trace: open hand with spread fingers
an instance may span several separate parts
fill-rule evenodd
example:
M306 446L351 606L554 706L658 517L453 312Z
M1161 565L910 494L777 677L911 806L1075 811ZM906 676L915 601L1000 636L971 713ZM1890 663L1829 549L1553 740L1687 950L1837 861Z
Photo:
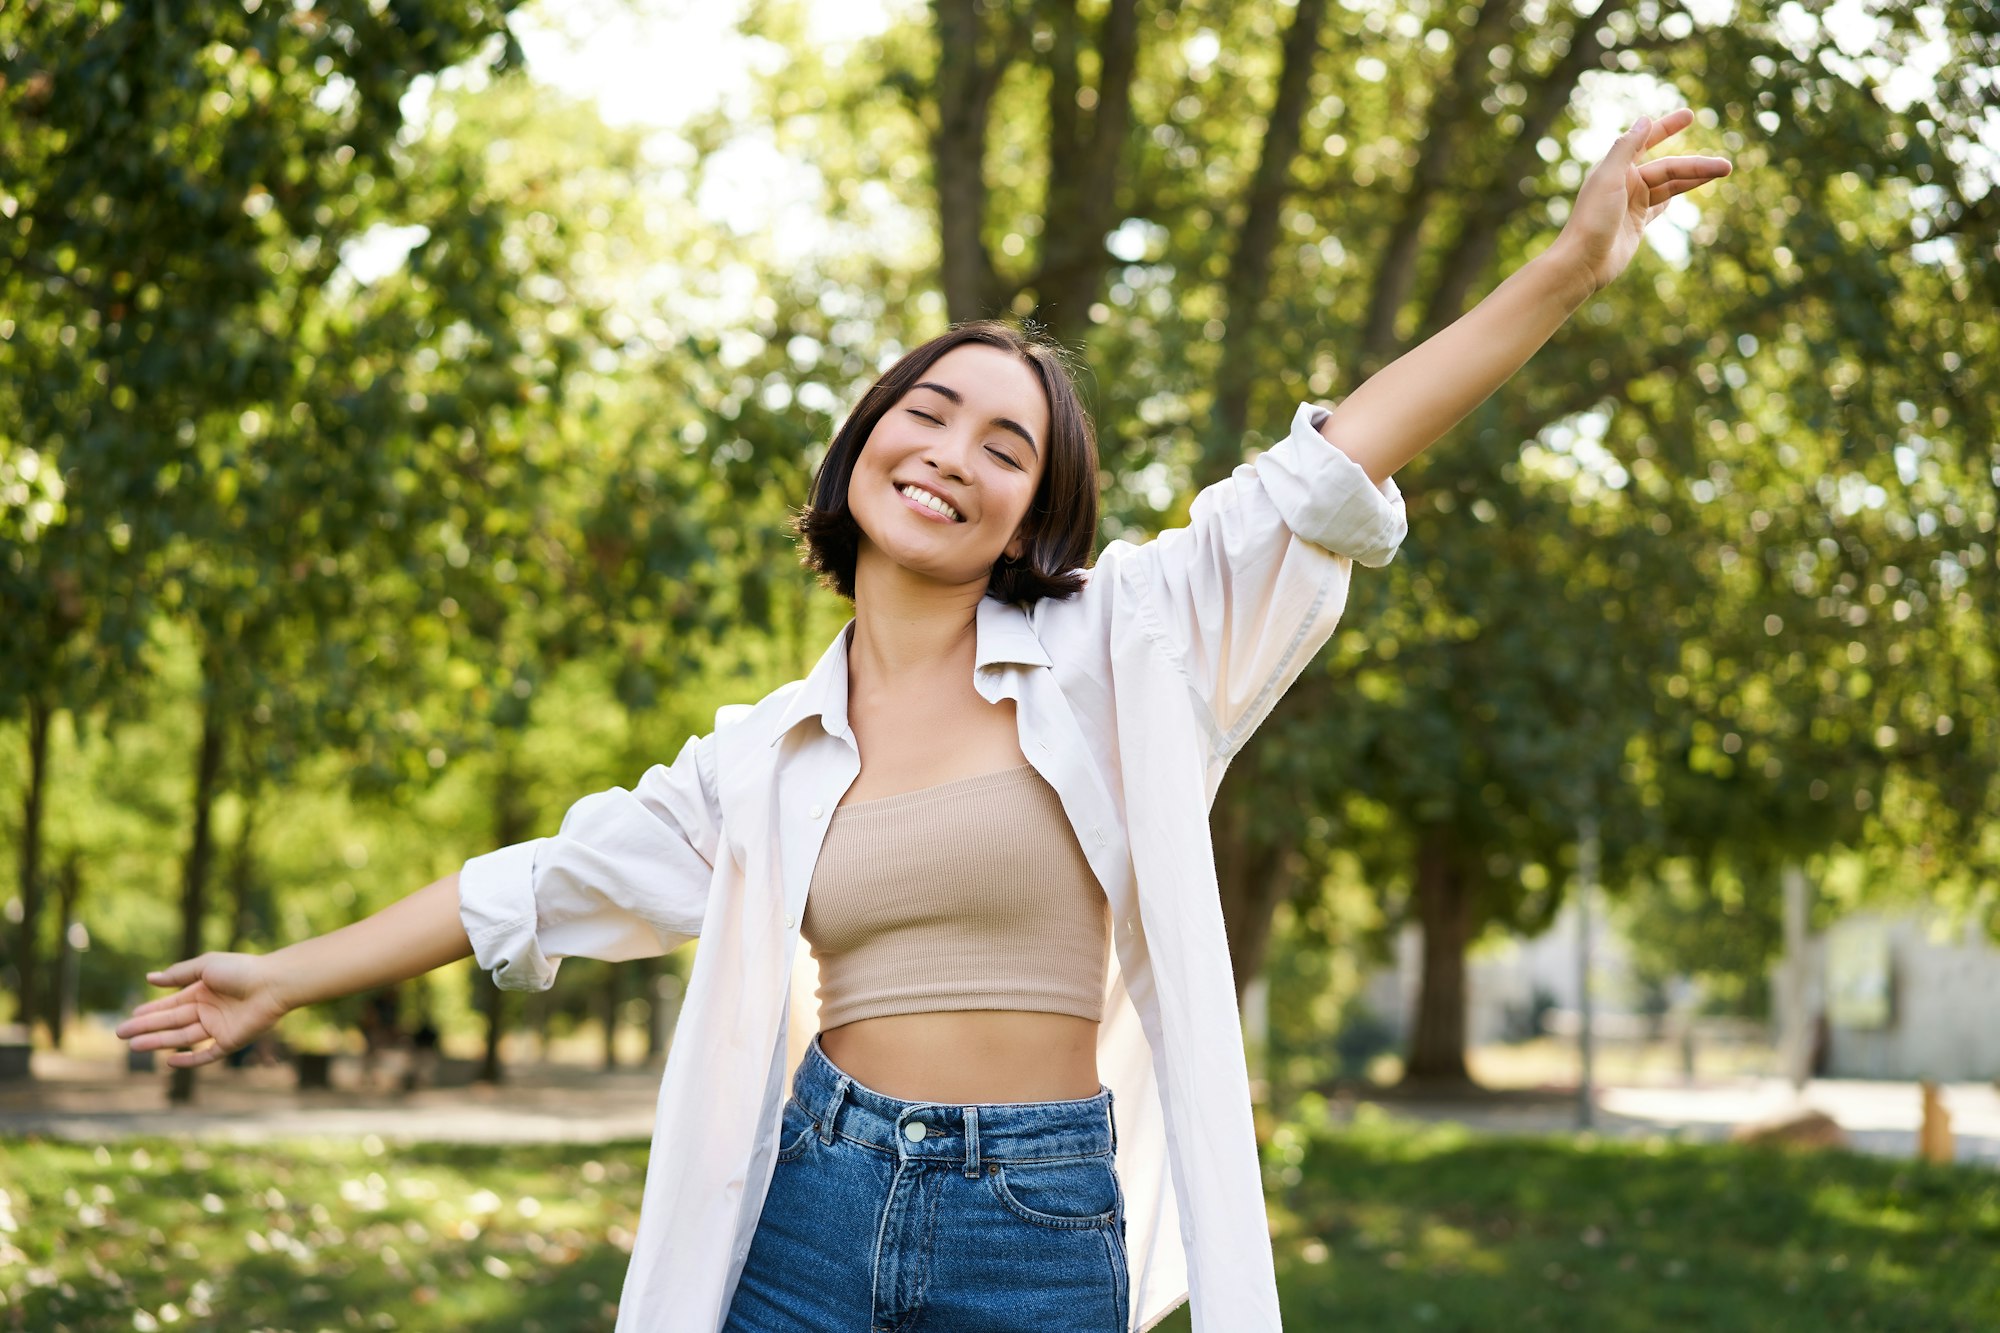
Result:
M167 1056L167 1064L176 1068L193 1068L210 1063L244 1046L277 1022L291 1007L280 994L268 957L213 951L147 975L150 983L182 987L175 993L143 1003L115 1031L135 1051L182 1047Z
M1593 291L1602 290L1626 268L1638 248L1644 228L1662 212L1671 198L1732 173L1731 163L1725 158L1709 156L1678 156L1642 161L1643 153L1686 129L1694 120L1694 111L1681 107L1655 120L1645 116L1617 140L1585 180L1557 243L1589 277Z

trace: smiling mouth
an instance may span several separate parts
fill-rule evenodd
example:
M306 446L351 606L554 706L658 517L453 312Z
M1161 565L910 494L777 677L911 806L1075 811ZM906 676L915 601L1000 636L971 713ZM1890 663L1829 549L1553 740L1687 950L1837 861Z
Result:
M934 497L920 487L892 483L892 488L907 505L936 521L955 523L965 522L964 518L954 508L951 513L945 513L927 503L927 499L936 499L948 506L940 497ZM911 491L926 496L925 501L913 498Z

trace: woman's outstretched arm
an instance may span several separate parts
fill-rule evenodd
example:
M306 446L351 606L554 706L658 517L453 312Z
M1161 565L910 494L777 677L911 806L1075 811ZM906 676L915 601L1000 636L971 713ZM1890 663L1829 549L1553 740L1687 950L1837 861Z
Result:
M291 1009L404 981L471 955L472 949L460 912L459 871L455 871L360 921L265 956L279 975L276 983ZM162 975L164 984L175 984L178 978Z
M413 978L474 952L460 916L459 875L456 871L354 924L265 955L211 952L147 975L149 982L181 989L137 1007L115 1033L135 1050L180 1048L166 1058L171 1067L198 1067L242 1047L292 1009Z
M1691 125L1694 113L1683 107L1654 122L1644 117L1618 140L1582 184L1574 209L1554 244L1509 277L1472 311L1366 380L1320 424L1320 434L1363 467L1378 485L1454 426L1517 372L1586 299L1618 277L1635 253L1644 228L1675 196L1730 173L1730 162L1720 157L1670 157L1642 163L1640 154Z

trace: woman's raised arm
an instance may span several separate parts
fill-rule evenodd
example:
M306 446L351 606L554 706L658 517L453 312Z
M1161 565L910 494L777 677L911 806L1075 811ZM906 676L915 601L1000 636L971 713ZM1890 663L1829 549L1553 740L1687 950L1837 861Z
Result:
M180 990L138 1006L115 1033L136 1051L179 1047L166 1060L173 1067L198 1067L243 1047L292 1009L413 978L473 953L460 913L459 872L455 871L361 921L265 955L210 952L147 975L150 982Z
M1347 396L1320 426L1322 436L1353 458L1378 485L1443 435L1514 375L1586 299L1618 277L1636 252L1646 225L1660 214L1673 197L1730 174L1731 164L1721 157L1679 156L1642 162L1639 155L1693 124L1694 112L1681 107L1656 121L1642 116L1584 179L1575 205L1555 243L1510 276L1471 311L1371 377Z

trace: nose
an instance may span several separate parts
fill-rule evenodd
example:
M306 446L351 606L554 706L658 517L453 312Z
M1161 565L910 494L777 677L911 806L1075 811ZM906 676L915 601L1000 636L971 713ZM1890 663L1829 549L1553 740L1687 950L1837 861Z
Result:
M933 440L924 451L923 460L941 475L965 485L969 469L964 460L967 447L977 448L977 440L956 432L944 432L945 438Z

